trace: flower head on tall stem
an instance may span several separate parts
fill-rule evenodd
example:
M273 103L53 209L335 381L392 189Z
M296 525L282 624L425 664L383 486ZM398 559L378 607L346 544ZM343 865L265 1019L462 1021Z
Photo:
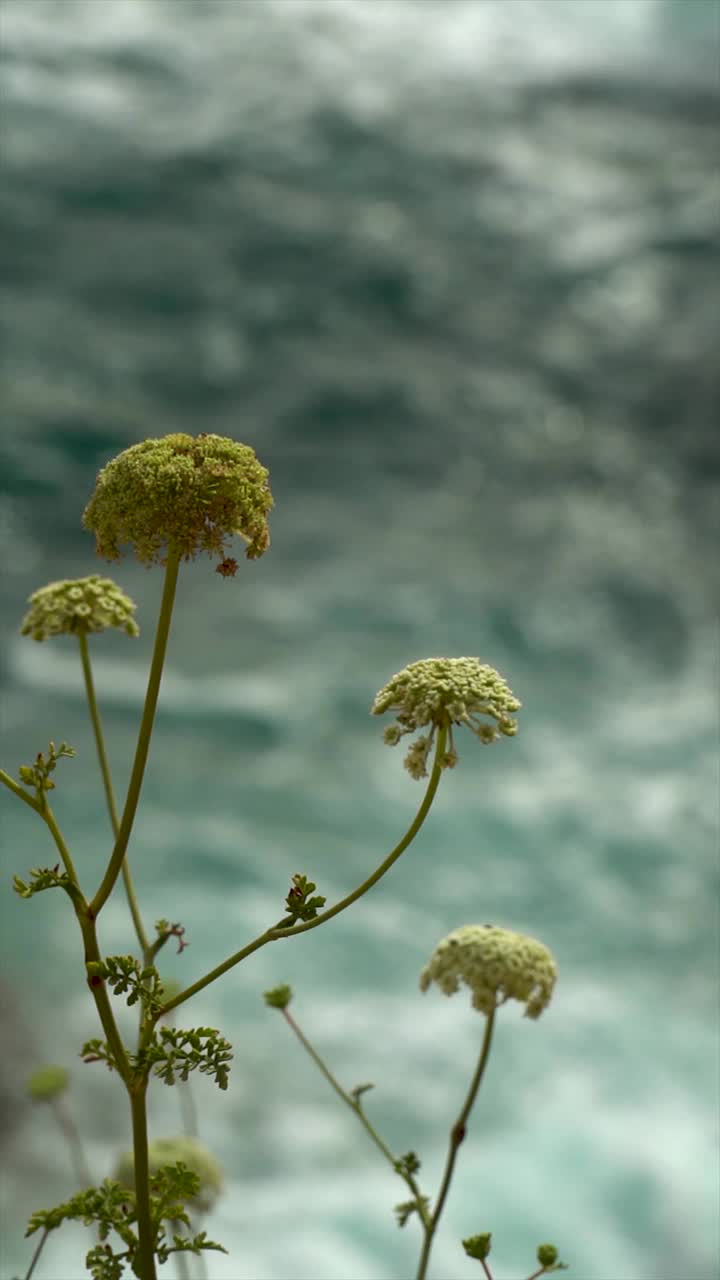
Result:
M78 635L101 632L111 627L122 629L131 637L139 636L139 628L134 619L135 604L112 579L95 574L79 579L54 581L35 591L28 599L30 607L22 622L21 635L30 635L35 641L42 641L52 636L63 634Z
M456 994L462 981L472 991L472 1006L479 1011L488 1014L510 999L514 999L525 1005L526 1016L536 1020L550 1002L557 976L557 968L551 952L539 941L531 937L492 925L467 925L454 930L437 945L420 978L420 989L425 992L434 980L447 995Z
M98 554L112 560L120 558L122 544L130 544L139 560L147 565L165 562L170 548L183 559L191 559L203 551L218 558L223 576L233 576L235 563L227 554L232 535L239 535L247 542L246 556L255 560L268 548L270 540L267 516L273 505L266 468L259 463L252 448L224 437L203 433L195 437L180 432L156 439L148 439L122 452L100 471L93 495L83 514L83 525L95 534Z
M467 726L484 745L494 742L502 735L515 736L518 722L512 716L522 705L497 671L474 657L445 658L441 657L414 662L395 675L377 694L370 713L378 716L389 710L396 712L396 723L387 727L383 735L386 745L396 745L403 736L429 725L430 733L419 736L410 746L404 760L405 767L414 779L427 777L427 763L437 728L442 725L450 726L448 748L440 762L442 768L453 768L458 760L452 733L453 725Z

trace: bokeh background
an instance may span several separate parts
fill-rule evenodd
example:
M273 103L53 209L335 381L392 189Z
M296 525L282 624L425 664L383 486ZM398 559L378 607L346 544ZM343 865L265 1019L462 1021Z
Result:
M406 1193L261 996L280 980L294 984L296 1016L346 1086L374 1081L366 1106L394 1150L419 1152L426 1191L436 1192L449 1131L471 1074L483 1027L466 998L418 993L418 974L438 939L461 923L492 921L540 936L556 953L561 975L552 1007L536 1024L507 1007L433 1255L434 1280L478 1276L459 1238L492 1229L496 1280L530 1275L538 1241L556 1241L576 1280L713 1280L718 1268L717 631L718 436L717 111L718 4L701 0L3 0L2 189L3 764L13 772L53 738L72 741L79 756L61 766L55 806L86 884L97 883L110 844L74 645L67 638L39 645L17 635L28 592L53 579L104 571L79 520L99 467L124 447L174 430L218 432L251 444L269 470L276 502L271 553L224 581L206 560L183 568L154 743L130 853L146 919L181 919L191 947L163 955L165 974L190 983L278 917L292 872L308 873L332 903L365 877L406 828L422 794L367 713L376 689L420 656L473 654L498 667L523 702L519 737L485 749L467 734L420 838L371 896L323 929L260 952L186 1007L185 1021L220 1026L237 1053L227 1095L202 1078L193 1085L204 1138L226 1168L226 1194L206 1225L231 1251L208 1259L211 1280L410 1280L419 1256L416 1224L398 1231L391 1207ZM11 875L54 859L45 831L9 793L3 794L2 985L3 1280L26 1272L32 1243L22 1241L25 1217L71 1190L66 1150L51 1118L25 1102L26 1073L48 1059L72 1066L70 1102L98 1180L128 1140L124 1094L103 1069L78 1062L80 1043L97 1032L67 901L52 893L24 903L11 892ZM162 579L129 558L109 570L137 602L142 637L100 636L92 650L118 790L128 780ZM38 1264L35 1280L80 1280L87 1236L63 1227ZM102 944L110 954L133 947L125 905L118 893L102 918ZM158 1083L152 1093L154 1136L179 1130L177 1096Z

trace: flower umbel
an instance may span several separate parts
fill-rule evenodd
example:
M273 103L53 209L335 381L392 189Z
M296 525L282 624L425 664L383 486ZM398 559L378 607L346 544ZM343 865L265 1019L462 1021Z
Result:
M149 439L124 451L104 467L98 475L95 491L82 516L85 527L95 533L97 553L108 559L120 559L120 545L131 544L138 559L145 564L162 563L170 546L184 559L192 559L201 551L218 557L225 575L234 562L226 555L232 535L240 535L247 543L246 556L255 560L269 547L270 537L266 516L274 504L267 481L268 471L258 461L252 448L224 437L204 433L195 437L179 432L156 439Z
M23 619L21 635L31 635L37 642L60 634L97 633L113 627L122 629L131 637L139 636L139 628L133 617L136 606L112 579L95 575L79 579L54 581L35 591L29 598L30 608Z
M199 1188L189 1207L205 1213L212 1208L223 1188L223 1179L221 1166L206 1146L189 1135L157 1139L149 1145L149 1166L152 1174L163 1167L181 1162L201 1179ZM126 1152L118 1158L113 1175L115 1180L128 1189L134 1189L134 1165L132 1152Z
M438 944L420 978L420 988L425 992L434 980L447 995L457 993L461 981L471 989L473 1008L486 1014L512 998L526 1005L526 1016L537 1019L550 1002L557 975L557 968L551 952L540 942L534 938L492 925L467 925L454 930Z
M517 730L517 722L512 716L522 705L496 670L473 657L424 659L411 664L395 675L376 695L371 711L375 716L394 709L397 723L385 729L384 740L388 745L396 745L403 736L427 725L431 726L429 734L421 735L409 748L403 763L412 777L418 779L427 776L427 762L436 730L442 724L449 725L449 748L440 762L442 768L454 767L458 759L452 736L452 725L466 725L485 745L496 741L500 735L513 736Z

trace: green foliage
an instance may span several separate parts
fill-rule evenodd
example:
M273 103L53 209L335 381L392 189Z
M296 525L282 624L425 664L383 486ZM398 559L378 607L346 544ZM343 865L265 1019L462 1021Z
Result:
M158 970L152 965L142 967L133 955L108 956L103 962L87 962L86 967L89 976L106 980L116 996L127 994L126 1004L131 1007L140 1001L145 1012L153 1012L161 1007L163 990Z
M233 1057L231 1045L216 1029L204 1027L186 1030L163 1025L147 1047L141 1050L136 1059L131 1059L142 1072L150 1070L168 1085L173 1085L177 1077L186 1082L191 1071L196 1069L213 1077L220 1089L225 1090L228 1082L229 1064Z
M105 1062L109 1070L117 1070L117 1065L113 1054L107 1042L99 1038L93 1038L84 1043L80 1055L85 1063L93 1063L99 1061Z
M303 874L297 873L292 876L291 887L285 900L287 912L293 924L297 921L306 921L316 918L319 909L325 905L326 899L323 895L310 896L317 887L315 883L309 880Z
M41 1210L32 1214L25 1234L29 1237L38 1230L53 1231L65 1221L72 1220L96 1227L99 1241L86 1255L86 1265L93 1280L120 1280L128 1265L133 1272L139 1245L136 1231L137 1215L134 1194L114 1180L105 1179L99 1187L89 1188L50 1210ZM166 1224L190 1226L186 1205L197 1193L200 1179L180 1161L159 1170L150 1177L150 1210L156 1256L160 1262L166 1262L172 1253L181 1252L199 1253L203 1250L226 1251L218 1243L208 1240L205 1231L191 1237L167 1234ZM109 1242L110 1233L114 1233L126 1248L115 1250Z
M410 1151L399 1158L396 1164L396 1171L402 1176L412 1176L419 1172L421 1167L421 1163L415 1152Z

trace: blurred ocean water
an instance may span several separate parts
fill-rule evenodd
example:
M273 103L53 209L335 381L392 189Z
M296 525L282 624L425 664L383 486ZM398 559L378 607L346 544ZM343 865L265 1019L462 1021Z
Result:
M720 12L713 0L53 0L4 0L2 26L4 144L0 198L4 428L0 436L3 556L2 764L12 772L52 738L72 741L79 759L63 766L56 807L83 879L92 885L109 845L76 656L69 641L35 645L17 634L28 593L45 582L99 567L79 519L99 467L123 447L172 430L215 431L251 443L269 469L276 501L271 552L226 583L204 562L183 569L155 739L131 853L147 921L182 918L192 946L166 961L169 975L190 983L278 916L292 873L304 870L332 902L364 878L407 827L422 794L367 713L376 689L408 661L434 654L475 654L497 666L523 701L518 738L487 751L467 739L417 842L370 897L308 938L263 950L189 1005L188 1020L221 1027L237 1053L227 1096L199 1081L203 1135L226 1167L227 1191L207 1227L231 1252L209 1259L211 1280L395 1280L413 1275L419 1253L412 1223L399 1232L391 1210L403 1191L261 999L274 982L293 982L297 1017L344 1083L376 1082L367 1106L392 1148L419 1152L427 1191L437 1189L449 1133L475 1061L481 1025L464 1000L418 993L417 975L437 941L458 924L490 920L540 936L556 953L561 974L552 1008L534 1025L506 1010L432 1259L435 1280L475 1276L459 1238L492 1229L496 1280L530 1274L538 1240L556 1240L575 1280L713 1280L718 1270L718 509L717 62ZM108 1173L128 1131L122 1096L110 1078L76 1060L81 1041L97 1032L78 974L78 943L54 894L24 904L10 891L11 876L48 860L45 836L7 795L1 800L4 1065L0 1071L0 1121L6 1146L1 1277L26 1273L25 1218L69 1189L61 1140L23 1101L23 1075L45 1059L74 1063L72 1099L98 1178ZM140 640L104 635L92 649L118 789L127 781L159 599L160 577L127 560L109 570L139 604ZM64 1227L36 1269L36 1280L80 1280L86 1237ZM108 904L101 940L109 953L132 947L121 897ZM152 1100L155 1135L178 1128L177 1098L157 1084Z

